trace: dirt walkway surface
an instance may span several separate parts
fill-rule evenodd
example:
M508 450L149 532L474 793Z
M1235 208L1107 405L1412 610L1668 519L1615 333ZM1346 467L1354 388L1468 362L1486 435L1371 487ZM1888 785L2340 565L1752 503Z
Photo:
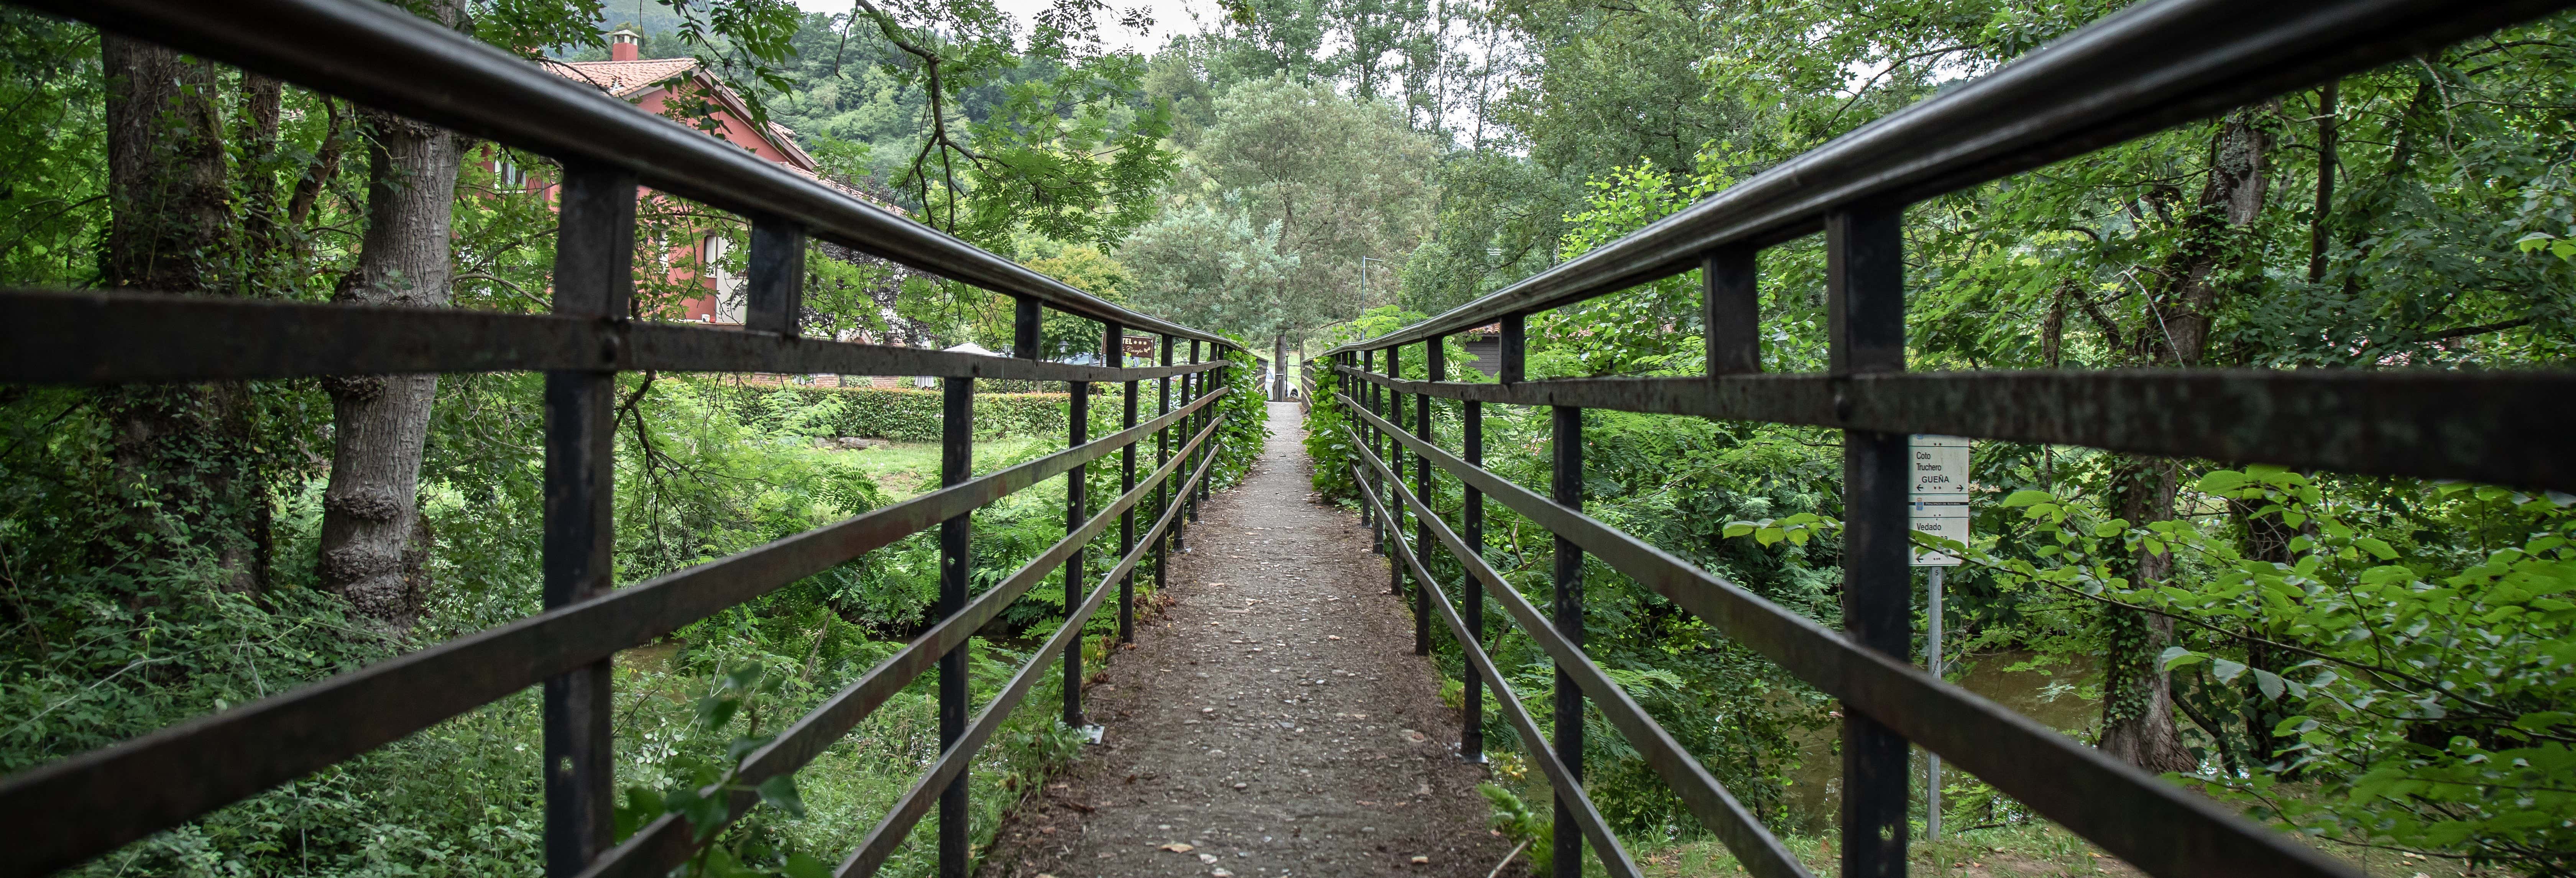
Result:
M1009 817L979 873L987 878L1166 876L1265 878L1367 876L1485 876L1511 849L1487 828L1488 804L1474 789L1486 772L1456 758L1458 712L1442 704L1429 661L1411 655L1411 620L1403 600L1387 594L1388 573L1352 514L1314 502L1296 405L1270 403L1272 437L1246 483L1203 506L1203 521L1186 532L1192 552L1173 558L1174 604L1138 631L1136 648L1119 652L1086 701L1090 719L1106 728L1103 742ZM1517 859L1506 875L1525 873Z

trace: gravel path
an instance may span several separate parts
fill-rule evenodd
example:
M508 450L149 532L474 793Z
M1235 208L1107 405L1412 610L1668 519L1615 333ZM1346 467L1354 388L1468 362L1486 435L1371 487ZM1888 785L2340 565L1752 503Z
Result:
M1387 592L1388 572L1350 513L1314 502L1299 416L1294 403L1270 403L1271 439L1246 483L1203 506L1203 522L1186 531L1191 553L1174 557L1172 604L1140 626L1135 647L1118 653L1086 697L1089 716L1106 727L1104 741L1009 816L980 873L988 878L1171 876L1262 878L1373 876L1486 876L1512 847L1487 829L1488 805L1475 790L1485 769L1456 759L1458 712L1439 701L1437 677L1426 660L1412 655L1409 607ZM1526 873L1517 859L1505 875Z

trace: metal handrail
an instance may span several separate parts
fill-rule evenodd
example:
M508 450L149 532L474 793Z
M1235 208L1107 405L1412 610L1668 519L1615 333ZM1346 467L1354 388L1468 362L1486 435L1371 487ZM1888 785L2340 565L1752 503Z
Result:
M2090 447L2161 456L2261 462L2355 473L2470 480L2576 492L2576 456L2557 440L2576 433L2576 373L2557 371L2154 369L1726 375L1677 377L1554 379L1503 384L1399 379L1374 372L1335 369L1350 378L1401 393L1480 403L1588 408L1909 434L1933 434Z
M916 348L874 345L715 328L697 324L617 321L546 314L512 314L454 309L348 305L106 291L0 290L0 309L17 318L0 323L0 381L95 384L184 380L255 380L327 375L576 370L884 375L1092 382L1147 380L1220 369L1222 362L1137 367L1095 366Z
M1359 421L1548 531L1573 543L1858 713L1877 720L2153 876L2221 874L2351 876L2349 867L2221 808L2209 799L2171 785L2012 711L1848 638L1626 533L1467 463L1395 426L1345 395L1335 394ZM1727 822L1702 816L1745 864L1762 862L1769 853L1731 833ZM1497 581L1487 591L1510 591Z
M1429 485L1434 465L1464 483L1468 540L1446 540L1463 556L1480 549L1483 498L1498 500L1554 535L1557 630L1581 633L1584 554L1588 552L1843 703L1841 861L1845 874L1895 874L1907 868L1910 745L1920 744L2151 874L2350 874L2340 863L1911 667L1912 576L1908 568L1907 434L1934 433L2185 457L2576 490L2576 461L2563 437L2576 434L2576 374L2565 371L2288 371L2192 369L1908 373L1903 216L1906 206L2565 8L2570 0L2517 0L2466 7L2430 0L2151 0L2092 24L1987 75L1857 129L1639 230L1494 293L1382 336L1339 345L1318 355L1351 393L1334 395L1353 420L1363 518L1392 555L1411 558L1400 524L1406 504L1380 505L1378 485L1402 493L1402 449L1416 455L1415 486ZM1830 631L1582 513L1582 408L1819 426L1842 430L1842 632ZM1699 269L1706 362L1703 376L1525 381L1527 316ZM1828 363L1824 374L1762 375L1758 252L1821 229L1825 234ZM1480 466L1482 404L1551 406L1552 498L1508 483ZM1582 704L1588 693L1616 723L1626 700L1583 685L1577 635L1560 644L1520 621L1559 663L1556 746L1580 757ZM1442 339L1492 322L1501 330L1499 384L1445 381ZM1694 812L1749 865L1778 868L1773 846L1735 812L1694 801ZM1431 422L1431 399L1458 400L1467 431L1465 461L1404 430L1408 393L1417 425ZM1400 349L1425 343L1429 382L1401 379ZM1697 777L1656 766L1686 799L1700 791ZM1557 876L1579 875L1578 848L1558 847ZM1420 507L1415 545L1447 527ZM1577 809L1559 800L1558 835L1582 821ZM1472 687L1467 734L1481 721Z
M1026 694L1049 657L1064 651L1079 628L1068 625L1053 635L987 705L959 741L944 751L928 772L887 813L836 871L836 878L861 878L877 871L928 808L939 789L965 769L966 764ZM1153 540L1149 539L1130 550L1068 618L1089 619L1114 592L1113 585L1140 562ZM1211 455L1176 490L1185 496L1202 485L1215 462ZM1183 504L1173 504L1160 516L1149 533L1158 535L1176 524L1187 509ZM1190 448L1212 435L1227 421L1220 417L1190 441ZM1152 485L1139 485L1123 502L1132 503L1144 497ZM1156 481L1187 458L1186 449L1158 474ZM637 872L633 878L648 878L656 872Z
M1364 423L1345 425L1355 448L1387 489L1444 546L1470 577L1462 588L1479 588L1498 601L1527 637L1547 655L1556 668L1566 672L1703 823L1722 837L1748 871L1757 878L1807 878L1811 874L1746 808L1584 652L1552 627L1541 613L1413 491L1389 467L1357 433ZM1416 582L1431 584L1437 597L1436 580L1414 564ZM1375 509L1386 508L1363 482L1361 489ZM1410 565L1418 547L1409 544L1398 547ZM1347 395L1336 395L1347 407L1356 405ZM1444 596L1437 601L1444 610L1449 606ZM1460 627L1461 641L1471 640Z
M809 233L899 264L1000 293L1037 299L1068 313L1158 333L1236 347L1221 336L1123 308L942 232L878 208L726 143L586 86L539 69L527 60L413 15L398 5L357 0L9 0L109 31L179 49L393 113L547 155L571 167L613 168L634 174L643 185L756 218L783 220Z
M636 646L1089 463L1198 414L1230 391L1220 387L1167 414L1092 442L718 559L117 744L26 770L0 781L0 830L14 854L0 860L0 876L44 874L372 749L580 666ZM891 672L907 681L921 669L889 670L900 661L923 664L959 644L1002 606L957 613L851 686L854 691ZM1063 559L1061 544L1013 575L1022 590ZM941 647L925 654L916 648L932 641ZM1155 546L1154 532L1138 545Z
M551 315L349 306L125 292L0 291L0 381L65 384L274 379L322 375L542 371L546 377L544 612L143 736L0 778L0 878L60 870L540 683L544 684L547 872L563 878L580 873L659 874L697 850L696 837L665 817L622 846L612 846L613 730L605 707L612 655L933 526L940 527L943 621L756 753L739 769L745 778L793 772L935 661L941 668L942 737L970 753L998 718L951 730L945 718L966 713L963 652L969 634L1056 566L1084 570L1083 547L1118 522L1127 558L1114 568L1123 619L1133 616L1128 578L1149 552L1159 574L1211 472L1226 359L1200 363L1200 344L1240 351L1225 338L1117 307L944 234L918 225L387 5L363 0L117 0L82 4L33 0L27 4L405 115L545 153L562 161ZM621 589L610 580L611 388L622 370L923 375L943 377L943 489ZM1018 297L1013 359L798 337L801 260L807 232L913 267ZM752 225L747 332L627 320L639 183L744 213ZM1070 449L978 478L967 470L975 377L1070 381L1074 390ZM974 510L1056 475L1069 477L1067 537L976 601L966 599L967 518ZM1135 368L1047 363L1034 359L1043 305L1104 322L1113 358L1129 327L1162 335L1163 365ZM1124 430L1085 442L1089 382L1125 382ZM1081 467L1118 451L1129 491L1095 514L1080 489ZM1023 696L1048 656L1078 637L1107 588L1080 604L1013 686ZM1137 424L1138 381L1157 380L1166 409L1177 377L1185 404ZM941 824L941 858L961 870L967 857L963 820ZM1145 481L1134 480L1135 449L1151 434L1164 461ZM1133 511L1150 495L1162 515L1137 540ZM963 762L942 762L951 795L962 793ZM1172 363L1175 338L1190 338L1190 363ZM1078 669L1066 654L1067 692L1079 696ZM1191 479L1175 494L1172 475L1196 462ZM729 820L752 805L734 795Z
M1319 356L1412 343L1606 294L1699 268L1703 256L1725 247L1761 248L1816 232L1828 212L1846 208L1899 206L2038 167L2270 96L2404 58L2570 6L2569 0L2522 0L2469 4L2434 0L2160 0L2129 7L1984 76L1863 126L1634 232L1498 291L1386 335L1337 346Z
M1560 757L1541 742L1547 740L1509 683L1468 630L1410 547L1399 538L1390 541L1390 552L1399 570L1410 569L1418 582L1426 584L1425 595L1439 595L1436 604L1472 669L1494 687L1499 707L1507 720L1528 745L1524 750L1559 794L1572 805L1573 818L1613 878L1640 878L1641 873L1578 780ZM1372 491L1362 490L1362 496L1379 521L1387 520L1387 508ZM1350 474L1358 481L1362 474L1356 467Z
M936 658L961 644L1044 578L1076 550L1098 537L1178 469L1226 420L1217 417L1184 444L1178 454L1129 491L1003 580L791 724L772 742L742 760L736 785L749 785L802 768L894 694L929 669ZM1118 582L1167 530L1182 507L1174 503L1083 604L1069 611L1066 623L1026 661L1002 694L991 701L965 734L890 812L851 862L860 862L870 850L878 853L864 869L842 868L841 876L867 876L908 830L928 800L916 802L921 790L936 791L948 784L1022 697L1051 657L1080 632ZM646 878L663 875L686 860L697 848L693 835L706 834L677 815L663 815L599 858L580 878ZM724 824L731 824L757 803L757 794L739 790L730 793ZM1194 488L1215 463L1205 456L1182 490ZM1202 399L1202 404L1223 395L1221 390ZM1195 411L1195 404L1169 418Z

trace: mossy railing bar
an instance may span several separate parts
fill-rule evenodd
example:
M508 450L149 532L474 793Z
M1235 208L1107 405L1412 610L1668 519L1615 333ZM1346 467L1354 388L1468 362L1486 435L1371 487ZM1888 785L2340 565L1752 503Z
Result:
M1319 361L1341 376L1365 517L1383 524L1412 509L1430 534L1378 533L1402 570L1426 578L1416 557L1436 536L1467 569L1470 589L1493 595L1559 668L1559 748L1580 728L1579 702L1588 697L1749 869L1769 877L1803 875L1797 863L1590 663L1581 650L1579 567L1559 563L1556 618L1543 620L1416 496L1431 482L1418 468L1408 490L1400 455L1405 450L1460 479L1480 514L1483 495L1554 533L1560 562L1589 553L1844 703L1840 871L1847 876L1896 876L1906 871L1909 745L1919 744L2153 875L2351 875L2324 855L1912 667L1904 441L1924 432L2129 452L2576 491L2576 375L2564 371L2158 370L1906 373L1902 217L1905 206L2565 9L2568 0L2521 0L2465 6L2433 0L2150 0L2104 19L1985 76L1881 119L1628 235L1495 293L1396 331L1322 352ZM1481 434L1457 457L1405 429L1403 412L1380 401L1397 394L1458 401L1474 431L1485 403L1552 407L1560 490L1579 482L1582 408L1834 427L1844 431L1844 625L1835 633L1581 513L1579 490L1547 497L1498 478L1480 466ZM1706 376L1525 381L1526 316L1694 270L1703 271ZM1755 260L1761 248L1825 232L1829 367L1823 374L1761 375ZM1497 322L1501 327L1499 384L1405 380L1397 349ZM1561 844L1571 819L1615 875L1626 858L1586 820L1576 760L1522 728L1523 746L1557 784ZM1497 687L1466 625L1452 622L1480 676ZM1556 857L1559 878L1580 874L1580 856Z
M544 612L284 693L0 779L0 878L49 874L530 687L543 685L547 873L554 876L662 875L697 852L696 832L667 815L620 844L614 837L609 664L615 654L936 525L941 533L943 591L938 624L745 759L737 780L753 783L799 769L921 673L938 664L945 756L840 874L868 875L926 807L922 789L941 790L940 874L966 875L965 769L976 749L1061 652L1069 717L1077 705L1082 628L1112 593L1131 619L1133 590L1102 585L1078 602L1082 548L1149 496L1163 497L1154 526L1123 540L1116 581L1151 553L1158 575L1186 501L1206 494L1227 361L1129 368L1041 362L1029 356L1044 307L1163 336L1232 350L1220 337L1122 309L950 237L797 177L739 150L373 0L114 0L24 4L556 158L564 168L552 315L523 315L236 300L121 291L0 290L0 382L66 384L268 379L375 374L544 371L545 441ZM610 579L613 471L609 395L618 371L932 375L944 379L942 488L853 518L619 589ZM1020 359L803 339L797 325L808 234L1016 298ZM752 226L745 331L629 321L639 183L743 213ZM1090 442L1077 415L1066 450L978 478L969 476L973 382L979 378L1128 383L1123 430ZM1096 513L1072 490L1065 538L992 590L968 600L969 517L976 509L1059 474L1080 481L1082 467L1117 451L1127 463L1122 496ZM964 653L971 633L1061 564L1075 611L982 717L968 724ZM1134 382L1182 377L1192 396L1137 424ZM1177 429L1186 440L1142 481L1133 477L1134 446L1149 436L1170 449ZM757 796L735 792L723 820L741 817ZM1187 461L1198 463L1177 495L1170 484Z

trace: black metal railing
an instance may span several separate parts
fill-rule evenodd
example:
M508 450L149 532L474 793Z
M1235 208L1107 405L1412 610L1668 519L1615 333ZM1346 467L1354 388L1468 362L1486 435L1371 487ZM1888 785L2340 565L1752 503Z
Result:
M1062 653L1065 721L1079 726L1083 627L1115 594L1118 638L1133 636L1133 573L1150 555L1156 581L1208 488L1230 341L1117 307L960 241L793 175L742 151L373 0L121 0L80 4L45 0L29 5L555 158L563 166L551 316L346 306L118 292L0 291L0 382L91 384L296 378L328 375L544 371L544 612L0 780L0 877L60 870L533 686L543 686L547 873L554 876L661 876L694 854L707 834L673 814L615 839L609 663L613 655L936 525L941 530L938 623L743 759L734 781L745 786L799 769L936 662L943 755L839 869L840 876L871 875L936 799L941 803L939 874L962 878L968 865L965 772L977 750ZM622 588L611 581L612 389L619 370L935 376L944 379L942 488L818 529ZM809 235L1017 298L1015 359L801 338L802 259ZM745 331L629 321L639 183L744 214L752 228ZM975 378L1067 381L1073 389L1067 450L981 477L969 477ZM1060 474L1068 480L1066 536L992 589L968 597L971 512ZM1069 618L970 723L964 655L970 635L1061 565ZM1129 368L1036 361L1045 307L1102 322L1104 361L1118 364L1126 327L1161 335L1160 366ZM1121 430L1094 440L1086 436L1091 382L1125 383ZM1123 493L1103 505L1086 502L1083 468L1117 451ZM1096 579L1083 549L1116 523L1121 557ZM1140 423L1141 381L1157 382L1157 411ZM758 796L734 792L722 820L738 820ZM1136 450L1151 435L1157 464L1140 478Z
M1418 617L1441 616L1468 658L1464 750L1477 754L1486 684L1557 792L1555 874L1579 876L1584 838L1613 875L1637 874L1581 788L1582 710L1587 698L1753 874L1774 878L1808 874L1766 830L1583 653L1582 563L1587 552L1843 703L1840 869L1845 876L1902 875L1906 868L1910 745L1920 745L2152 875L2352 875L2347 866L1912 666L1906 448L1909 434L1944 434L2195 458L2576 490L2576 376L2566 372L2155 370L1907 373L1901 218L1904 206L2553 12L2564 0L2463 5L2422 0L2314 0L2261 4L2213 0L2154 0L2105 19L1988 75L1850 133L1656 223L1505 289L1403 329L1324 352L1336 400L1348 411L1362 510L1399 580L1415 580ZM1582 513L1582 408L1819 426L1843 430L1843 632L1827 628ZM1524 381L1525 316L1693 270L1702 271L1707 376ZM1820 230L1826 233L1829 367L1825 374L1760 375L1755 253ZM1482 468L1483 404L1551 406L1554 467L1549 497L1511 483ZM1491 498L1555 535L1554 608L1544 617L1483 561L1483 513ZM1490 595L1557 666L1554 737L1543 737L1482 651L1483 597ZM1447 381L1443 338L1499 322L1500 383ZM1437 541L1465 569L1464 610L1454 609L1420 557ZM1462 485L1460 529L1442 520L1427 500L1435 468ZM1455 456L1431 436L1432 399L1456 401L1463 434ZM1420 343L1427 352L1427 382L1400 379L1400 349Z

